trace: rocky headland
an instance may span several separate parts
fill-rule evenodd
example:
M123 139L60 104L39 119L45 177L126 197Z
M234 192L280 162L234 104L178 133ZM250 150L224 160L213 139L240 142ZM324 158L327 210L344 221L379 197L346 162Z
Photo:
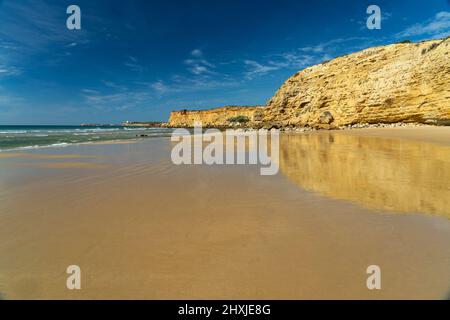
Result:
M251 125L261 120L262 119L254 116L265 108L262 106L227 106L208 110L187 110L175 111L171 113L168 123L168 126L173 127L194 127L195 122L200 122L203 127L216 127L223 128L237 126L246 126Z

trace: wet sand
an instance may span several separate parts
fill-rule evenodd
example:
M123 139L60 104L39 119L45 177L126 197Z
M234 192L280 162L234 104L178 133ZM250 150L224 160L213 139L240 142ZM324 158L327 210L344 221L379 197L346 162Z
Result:
M131 144L84 145L0 154L0 292L3 299L101 299L263 299L352 299L394 299L405 298L446 299L450 291L450 128L399 128L310 133L281 136L280 171L277 176L259 176L259 166L175 166L170 161L171 142L166 138L149 139ZM382 269L382 291L369 291L366 286L366 268L374 263ZM66 267L74 264L82 269L82 289L77 291L66 290Z

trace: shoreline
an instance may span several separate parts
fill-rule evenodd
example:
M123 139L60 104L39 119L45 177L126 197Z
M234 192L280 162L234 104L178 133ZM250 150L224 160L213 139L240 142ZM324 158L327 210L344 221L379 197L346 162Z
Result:
M142 137L138 138L124 139L109 140L93 142L86 142L66 143L62 143L49 145L45 145L39 146L40 145L20 147L9 149L0 149L0 153L6 153L16 151L28 151L44 149L53 149L64 148L72 146L83 145L94 145L115 144L119 144L134 143L144 139ZM157 136L153 138L158 138Z
M361 124L341 127L336 129L297 128L286 128L278 129L281 134L298 134L320 132L344 132L372 130L395 129L403 128L407 129L424 128L428 129L437 128L448 128L450 132L450 126L441 126L425 124L420 124L416 123L412 124L408 123L395 123L393 124ZM92 141L69 143L59 143L48 145L43 145L27 146L8 149L0 149L0 154L3 153L18 151L27 151L44 149L65 148L70 146L83 145L111 144L130 143L136 143L143 140L157 138L163 138L170 137L170 135L150 136L144 135L136 135L136 137L98 141ZM235 127L202 127L203 132L209 129L216 129L223 132L227 130L236 130L245 134L250 132L254 132L260 130L255 128ZM167 129L180 129L193 130L195 127L164 127ZM432 138L430 142L441 140ZM441 141L442 143L446 141Z

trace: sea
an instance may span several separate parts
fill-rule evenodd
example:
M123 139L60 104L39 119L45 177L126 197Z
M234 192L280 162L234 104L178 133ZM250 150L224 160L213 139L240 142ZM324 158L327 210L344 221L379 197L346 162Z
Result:
M127 140L170 136L173 129L165 128L143 127L113 126L39 126L8 125L6 126L0 126L0 151L27 149L46 147L61 147L73 144L90 143Z

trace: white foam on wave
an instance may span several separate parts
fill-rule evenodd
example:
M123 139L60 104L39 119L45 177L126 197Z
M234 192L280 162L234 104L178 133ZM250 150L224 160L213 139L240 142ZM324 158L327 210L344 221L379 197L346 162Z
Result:
M0 131L0 134L23 134L28 132L23 130L18 131L20 130L12 131L14 130L9 130L7 131Z

